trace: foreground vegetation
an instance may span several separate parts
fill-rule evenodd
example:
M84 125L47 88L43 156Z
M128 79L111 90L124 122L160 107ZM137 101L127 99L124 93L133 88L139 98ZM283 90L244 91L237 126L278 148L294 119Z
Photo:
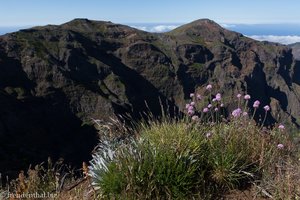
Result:
M237 108L227 113L221 94L212 95L211 90L212 86L208 85L206 89L206 97L191 93L191 99L186 108L186 117L171 118L166 116L162 118L140 123L132 130L124 129L122 125L117 126L98 123L101 139L99 146L88 169L86 163L81 170L82 176L76 179L73 171L64 165L48 163L46 168L40 164L26 173L21 172L18 179L11 182L9 190L15 194L39 192L56 192L55 199L174 199L236 199L236 196L230 196L231 191L251 191L251 198L292 199L300 199L300 173L299 166L300 162L299 145L295 141L295 136L282 124L278 124L268 127L264 126L270 107L266 105L261 106L258 100L250 102L251 96L237 94L236 101ZM254 120L259 109L263 110L262 119L258 125ZM58 172L65 174L59 176Z
M101 150L95 156L91 169L94 187L98 190L99 198L108 199L187 199L191 198L198 199L215 199L222 196L233 189L245 189L254 186L261 195L277 199L294 199L299 196L300 191L299 172L295 148L286 132L279 130L273 130L263 131L253 124L241 120L230 123L219 123L214 125L190 123L183 121L167 121L161 122L153 122L149 125L142 125L138 136L131 141L116 142L112 145L104 145Z
M95 155L90 168L94 187L97 191L99 199L213 199L222 198L235 189L239 190L254 189L253 195L275 199L295 199L300 198L300 187L299 154L291 134L289 134L283 124L278 124L267 128L263 126L270 108L268 105L263 106L264 115L260 124L256 124L253 119L257 111L261 106L258 100L254 101L252 114L248 111L250 95L237 95L237 107L227 117L222 100L221 94L211 95L211 84L206 88L209 94L205 97L191 93L191 102L186 106L188 118L178 119L171 119L166 117L162 120L152 120L151 122L139 124L135 136L123 140L106 138Z

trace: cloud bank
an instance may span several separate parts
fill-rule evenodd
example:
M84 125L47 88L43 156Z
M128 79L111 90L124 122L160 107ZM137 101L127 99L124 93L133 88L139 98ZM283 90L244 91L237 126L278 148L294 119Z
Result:
M178 25L156 25L154 26L131 26L134 28L145 31L150 32L154 32L158 33L171 31L172 30L178 27Z
M149 31L152 32L165 32L170 31L178 27L179 26L173 25L160 25L156 26L152 27L153 28Z
M279 43L287 45L288 44L297 43L295 42L300 42L300 36L292 35L283 36L269 35L252 35L250 36L246 36L253 39L261 41L266 41Z

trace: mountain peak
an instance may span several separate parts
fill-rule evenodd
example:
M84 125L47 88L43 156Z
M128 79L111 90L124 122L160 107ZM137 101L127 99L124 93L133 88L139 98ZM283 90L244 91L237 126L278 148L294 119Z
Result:
M134 29L130 27L125 25L119 24L114 23L110 21L106 21L92 20L84 18L77 18L61 25L60 27L61 27L64 29L87 33L94 32L107 32L107 31L113 34L114 33L128 31L132 30Z
M212 26L213 25L219 27L221 27L219 24L214 21L207 18L203 18L205 19L199 19L194 21L188 24L195 25L208 25Z
M168 33L169 34L182 37L181 38L181 39L188 38L193 38L197 40L202 40L209 42L217 41L221 41L223 43L226 39L230 40L234 40L237 38L242 36L242 34L227 30L212 20L208 19L200 19L192 22L179 27Z
M179 27L171 32L177 35L178 34L184 34L188 32L194 32L192 33L200 32L204 30L213 32L218 31L216 32L221 32L228 31L222 27L217 23L212 20L208 19L199 19L192 22Z
M70 27L75 26L73 27L80 26L92 26L96 24L98 25L108 23L112 23L110 22L102 21L90 20L86 18L76 18L66 23L62 24L62 26L66 26Z
M70 21L82 21L88 22L92 21L87 18L76 18Z

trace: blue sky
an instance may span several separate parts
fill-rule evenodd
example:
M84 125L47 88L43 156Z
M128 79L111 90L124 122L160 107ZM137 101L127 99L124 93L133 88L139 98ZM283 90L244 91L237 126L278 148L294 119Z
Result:
M167 31L177 26L202 18L209 18L219 23L224 27L247 35L259 40L266 40L284 43L285 44L300 41L300 0L188 0L151 0L147 1L135 0L0 0L0 35L6 33L31 26L53 24L61 24L76 18L87 18L97 20L111 21L115 23L127 24L148 31L156 32Z
M209 18L220 23L240 23L244 24L271 23L300 23L300 1L298 0L200 0L153 0L149 1L133 0L1 0L0 17L0 26L17 26L32 25L59 24L79 17L100 20L107 20L119 23L163 23L186 23L201 18Z

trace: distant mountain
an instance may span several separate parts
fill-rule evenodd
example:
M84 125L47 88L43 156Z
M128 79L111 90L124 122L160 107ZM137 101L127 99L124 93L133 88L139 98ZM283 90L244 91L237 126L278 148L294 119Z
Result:
M291 49L292 47L293 53L293 55L295 59L300 61L300 43L296 43L288 45Z
M9 34L0 37L0 171L16 166L16 169L22 165L43 160L49 155L79 161L87 158L97 141L96 131L90 118L107 120L120 115L129 116L133 119L140 119L142 114L149 110L155 115L161 115L161 104L170 111L182 111L191 91L203 92L202 87L209 83L214 85L213 93L220 92L229 100L233 99L238 92L249 93L252 97L250 104L257 99L261 100L262 105L271 104L272 112L268 116L267 123L282 122L290 122L299 128L300 120L300 79L299 62L294 59L291 49L287 46L265 42L259 42L223 28L211 20L203 19L181 26L170 32L164 33L149 33L126 26L109 22L77 19L58 26L54 25L32 28ZM237 106L232 100L230 107Z

